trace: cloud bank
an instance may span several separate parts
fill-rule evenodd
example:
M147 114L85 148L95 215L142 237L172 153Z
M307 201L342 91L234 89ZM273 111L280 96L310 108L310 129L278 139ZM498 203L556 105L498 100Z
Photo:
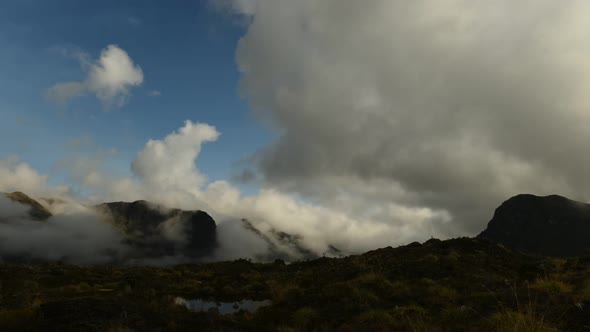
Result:
M143 83L144 78L142 70L139 66L134 64L133 60L129 56L126 51L115 45L108 45L101 53L100 57L95 61L91 61L89 55L81 53L76 56L87 75L86 79L82 81L77 81L58 83L48 89L47 94L50 99L60 103L66 103L75 98L89 94L93 94L107 107L118 107L122 106L130 95L131 88L139 86Z
M338 0L314 1L236 0L218 2L238 14L248 17L247 32L237 45L236 60L242 74L241 92L259 117L269 122L283 133L281 137L255 156L254 168L265 186L271 186L283 192L299 194L330 210L339 211L350 218L380 221L394 229L416 231L416 222L404 211L439 210L448 213L453 222L432 223L434 236L474 235L483 229L494 208L510 196L525 192L540 194L559 193L579 200L590 201L590 179L587 175L590 162L587 151L590 140L590 116L587 92L590 86L590 67L588 41L590 3L583 1L466 1Z
M3 195L0 195L0 262L4 259L19 260L24 262L59 261L76 264L94 264L111 263L123 257L132 250L124 245L122 235L109 224L100 220L101 216L93 210L78 204L70 203L60 207L61 212L43 222L31 219L28 213L28 207L11 201Z

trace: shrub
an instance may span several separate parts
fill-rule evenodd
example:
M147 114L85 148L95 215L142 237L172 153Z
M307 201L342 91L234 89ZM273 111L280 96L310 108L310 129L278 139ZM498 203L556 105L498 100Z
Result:
M505 310L492 315L488 320L489 327L497 331L530 332L536 332L557 331L557 329L553 328L546 324L543 317L539 317L532 312L527 310L527 311L516 312L516 311Z
M439 260L438 256L437 256L433 254L428 254L424 256L419 260L421 263L430 264L434 264L438 262Z
M575 286L575 291L572 292L572 297L574 301L574 302L581 303L588 301L590 301L590 278L588 278L580 281L576 287Z
M533 290L553 295L558 294L570 293L573 289L573 286L565 283L559 280L546 278L540 278L534 281L529 287Z
M271 287L272 299L273 303L284 303L293 301L299 299L303 293L303 291L298 285L292 284L287 284L281 285L277 283L273 283Z
M428 318L432 317L423 307L416 305L410 305L408 306L397 307L392 311L392 315L394 324L392 330L415 331L413 332L422 331L436 331L440 329L431 325Z
M293 318L295 324L298 328L302 330L306 330L309 328L313 321L317 316L317 315L316 311L309 307L304 307L300 309L299 309L294 313Z
M396 286L390 281L382 274L376 273L370 272L372 273L367 273L362 275L353 281L356 284L368 289L378 291L379 293L383 293L387 294L393 292Z
M16 310L0 311L0 331L31 331L35 329L35 325L38 315L37 309L32 308L28 308L26 309Z
M393 317L386 311L382 309L371 309L366 311L365 311L356 317L357 321L362 323L373 322L391 324L393 321Z

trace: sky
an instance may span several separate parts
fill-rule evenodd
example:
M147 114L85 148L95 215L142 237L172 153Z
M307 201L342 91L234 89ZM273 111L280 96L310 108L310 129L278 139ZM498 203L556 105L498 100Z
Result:
M522 193L563 195L581 201L590 201L589 155L590 129L590 37L589 2L580 0L558 2L550 0L496 1L311 0L95 1L2 1L0 12L0 190L23 190L35 195L65 196L84 201L148 199L175 207L207 209L221 225L243 217L253 220L258 226L302 235L306 246L320 254L329 244L353 252L436 237L474 236L484 229L496 207L512 196ZM225 238L239 239L239 232Z
M164 4L160 1L109 1L91 2L69 1L3 1L0 5L0 74L1 143L0 156L16 155L44 173L54 175L51 181L62 181L65 176L60 170L60 161L84 153L94 153L98 150L116 150L117 154L109 161L114 172L129 174L129 162L148 139L160 137L177 128L187 119L214 124L225 138L212 144L207 156L199 165L212 180L229 177L239 161L269 140L273 133L252 118L247 106L237 93L238 71L234 59L235 45L244 31L244 25L235 24L203 1L174 1ZM86 74L76 56L83 52L93 61L110 45L115 45L126 52L143 73L143 81L129 90L124 105L107 105L92 95L72 99L67 104L52 102L46 91L59 82L83 80Z

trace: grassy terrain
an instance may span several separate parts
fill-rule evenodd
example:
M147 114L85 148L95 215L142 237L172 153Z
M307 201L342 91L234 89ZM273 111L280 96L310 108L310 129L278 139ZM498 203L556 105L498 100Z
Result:
M465 238L445 241L431 240L422 245L415 243L404 247L379 249L362 255L336 259L325 258L286 265L279 261L271 264L257 264L244 260L229 262L160 268L152 267L76 266L59 264L37 265L0 265L0 330L113 331L181 331L185 330L246 331L543 331L590 331L590 258L560 259L528 256L513 252L501 246L473 239ZM173 303L176 296L222 301L271 299L274 305L259 309L255 314L245 312L224 316L215 312L193 313Z

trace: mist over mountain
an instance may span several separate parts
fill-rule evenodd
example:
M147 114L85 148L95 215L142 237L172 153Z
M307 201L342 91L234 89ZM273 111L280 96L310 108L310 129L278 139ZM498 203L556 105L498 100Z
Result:
M207 212L199 210L190 211L167 207L146 201L122 202L112 202L95 205L86 205L59 199L34 199L21 192L0 195L0 259L9 262L45 262L58 261L80 264L102 264L165 265L195 262L205 262L244 258L262 262L270 262L278 259L290 262L313 259L324 256L337 257L353 253L342 251L332 244L326 250L319 252L307 246L302 235L283 231L261 221L245 219L221 223L221 228ZM587 241L590 236L590 205L555 195L541 197L524 193L511 198L498 207L486 229L476 237L480 239L502 244L510 248L532 254L555 256L578 256L590 254L590 246Z
M4 261L19 262L33 262L62 261L72 263L106 263L142 265L163 265L191 262L213 261L235 258L249 258L258 261L272 261L278 259L292 261L319 258L320 254L305 246L300 235L283 232L261 222L254 222L244 219L234 224L238 227L219 229L215 221L207 212L199 210L189 211L167 207L146 201L122 202L112 202L95 205L83 205L75 202L58 199L34 199L21 192L5 193L0 201L0 238L7 237L0 247L0 256ZM342 253L333 246L321 255L338 256ZM9 235L18 234L19 241L8 239ZM76 249L77 245L87 250Z
M45 220L52 216L51 212L50 212L44 207L36 201L25 194L21 192L15 192L11 193L5 193L4 196L14 202L30 207L28 213L31 218L37 220Z
M125 243L134 249L136 257L141 260L143 258L156 259L164 257L170 257L181 256L187 259L198 259L211 255L217 246L216 237L216 223L205 211L185 211L178 209L170 209L144 201L137 201L132 203L122 202L104 203L96 206L97 210L105 215L106 220L125 235Z
M271 227L261 225L257 226L252 222L247 219L241 219L242 227L265 241L268 246L268 251L261 255L256 256L255 259L259 261L271 261L277 259L291 261L295 259L302 260L308 260L317 258L320 256L304 246L302 242L302 236L295 234L291 234L279 231ZM341 251L330 244L326 251L322 253L322 256L337 257L342 255ZM265 228L266 231L260 230Z

